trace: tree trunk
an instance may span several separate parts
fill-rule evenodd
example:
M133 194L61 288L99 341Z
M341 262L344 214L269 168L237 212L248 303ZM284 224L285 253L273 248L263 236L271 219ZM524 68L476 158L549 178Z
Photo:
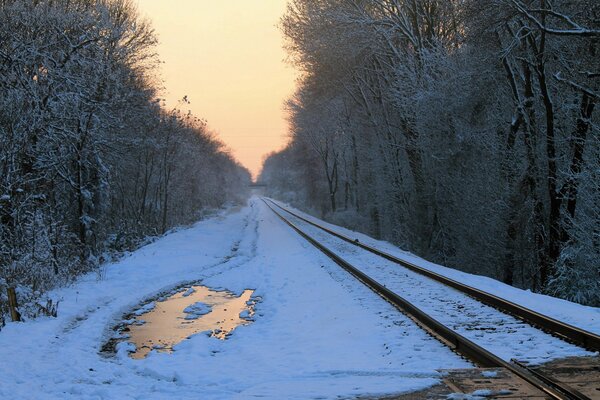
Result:
M577 119L575 133L572 139L572 158L569 169L569 176L566 185L567 211L572 219L575 217L579 184L580 180L579 176L582 171L583 163L583 158L587 137L591 122L591 118L595 105L594 99L586 93L584 93L581 102L580 115ZM569 239L564 236L563 241L565 242Z
M536 259L536 266L539 270L540 279L538 281L538 274L537 270L533 275L533 281L532 288L538 291L541 278L547 271L540 270L546 265L544 260L545 256L545 230L544 205L538 192L539 184L538 180L540 175L536 158L536 137L537 131L535 110L533 109L534 99L532 76L531 70L527 62L522 62L525 83L524 88L524 99L523 106L527 118L526 123L526 129L524 133L524 139L526 151L527 163L527 169L521 187L527 187L533 203L533 224Z
M554 122L554 110L547 84L544 64L541 61L538 67L538 78L542 97L545 109L546 123L546 150L548 174L547 179L547 187L549 199L549 211L548 220L549 232L547 240L547 248L541 269L541 282L542 288L546 286L549 280L554 274L556 264L561 252L561 204L562 202L557 189L557 181L558 177L557 168L555 135Z

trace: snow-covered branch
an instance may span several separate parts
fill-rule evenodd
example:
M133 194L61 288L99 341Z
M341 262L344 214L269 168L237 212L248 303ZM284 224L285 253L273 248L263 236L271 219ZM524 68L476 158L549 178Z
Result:
M557 12L552 9L528 8L522 1L516 0L510 0L516 9L539 29L549 34L563 36L600 37L600 30L584 27L572 20L572 18L562 13ZM545 21L547 16L551 16L566 24L566 28L550 27Z

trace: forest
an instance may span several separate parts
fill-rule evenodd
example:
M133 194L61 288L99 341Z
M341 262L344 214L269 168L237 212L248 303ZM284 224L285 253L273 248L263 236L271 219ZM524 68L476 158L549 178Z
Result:
M259 180L268 186L268 194L334 222L384 239L432 261L474 273L486 275L515 286L593 306L600 306L600 135L597 103L600 98L600 3L594 0L555 1L545 0L291 0L280 24L291 63L302 72L298 90L286 105L291 126L289 146L267 157Z
M168 109L161 97L162 86L156 69L160 62L155 52L157 38L149 22L139 17L133 1L125 0L0 0L0 328L7 311L7 288L15 288L23 317L56 311L56 304L40 304L41 296L51 288L70 283L81 274L96 271L101 280L101 265L175 227L196 221L211 210L246 199L245 189L250 181L250 173L237 163L203 120L183 111L188 98L184 97L179 107Z

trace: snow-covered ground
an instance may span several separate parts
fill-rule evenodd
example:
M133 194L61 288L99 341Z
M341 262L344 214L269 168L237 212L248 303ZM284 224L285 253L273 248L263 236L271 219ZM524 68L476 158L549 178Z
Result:
M193 399L235 399L258 398L286 399L333 398L397 393L421 389L439 382L439 369L468 368L470 364L424 333L412 322L308 244L269 210L263 202L254 196L246 207L230 211L186 229L175 232L135 252L119 262L107 266L102 280L97 279L98 273L85 276L72 286L55 291L51 296L61 300L57 318L44 318L24 323L10 323L0 333L0 398L37 399ZM245 289L255 289L254 295L262 299L255 306L254 323L236 328L229 340L221 341L201 333L175 346L173 354L152 352L147 358L136 360L129 357L124 346L112 358L100 354L100 348L114 333L112 329L127 314L152 300L158 294L183 285L200 283L214 289L223 288L240 295ZM462 273L427 263L388 244L345 231L367 242L457 279L512 299L533 308L541 301L537 309L559 317L571 313L569 321L588 329L598 329L599 310L521 291L488 279ZM377 273L385 273L385 268L368 258L363 263ZM424 285L403 286L417 294ZM559 354L570 354L570 347Z
M297 218L285 213L285 217L291 219L293 223L331 249L337 254L369 276L404 298L440 322L467 338L507 361L514 359L531 363L544 363L560 358L595 355L579 347L559 339L541 331L524 322L477 301L455 289L451 288L364 250L331 235Z
M0 333L0 398L37 399L156 399L335 398L342 396L396 393L424 388L440 381L437 369L470 367L468 363L424 333L409 320L310 246L279 219L257 198L252 198L248 206L199 223L191 228L173 233L139 250L117 263L107 266L102 281L94 273L84 277L70 287L55 291L51 296L61 300L57 318L44 318L24 323L9 323ZM239 294L251 288L263 299L255 306L254 323L236 329L229 340L223 341L198 334L176 346L174 354L154 353L144 359L132 360L123 349L112 358L101 355L99 349L113 334L112 328L127 314L160 293L183 284L198 281L213 288L223 288Z
M285 203L276 201L276 202L307 219L313 221L342 234L359 240L363 243L371 246L414 264L455 280L511 301L556 319L600 335L600 308L589 307L553 297L513 287L491 278L466 273L430 262L411 253L400 249L390 243L374 239L361 233L352 231L323 221L292 207Z

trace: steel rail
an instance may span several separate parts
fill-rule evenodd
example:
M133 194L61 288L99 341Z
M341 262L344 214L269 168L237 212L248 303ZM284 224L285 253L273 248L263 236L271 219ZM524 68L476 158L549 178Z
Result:
M404 260L368 245L309 220L278 204L272 200L267 200L282 210L303 221L336 237L413 271L458 290L470 296L479 301L510 314L545 331L592 351L600 351L600 335L582 329L563 322L482 290L467 285Z
M570 394L574 394L580 398L589 399L589 398L580 392L578 390L563 382L561 382L550 376L540 371L534 369L514 359L510 361L528 371L542 381L548 384L555 386L560 386L563 390L567 390Z
M273 213L311 244L385 300L394 306L407 316L428 333L460 355L482 367L497 368L504 368L532 385L553 399L560 400L591 400L576 393L572 393L558 382L549 383L540 379L527 369L504 360L439 322L402 297L370 277L358 269L316 240L278 212L263 198L262 200Z

